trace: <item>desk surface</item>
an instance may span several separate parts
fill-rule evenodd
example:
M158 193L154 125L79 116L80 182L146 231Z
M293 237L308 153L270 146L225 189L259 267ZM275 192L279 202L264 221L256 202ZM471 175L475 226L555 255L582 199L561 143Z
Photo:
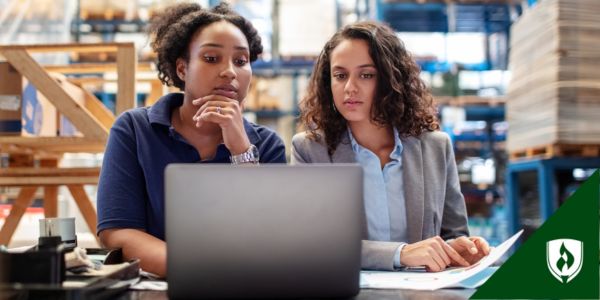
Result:
M475 289L443 289L435 291L400 290L388 290L366 289L361 289L360 293L353 300L398 300L403 299L426 300L433 299L456 300L468 299L475 291ZM119 298L121 300L136 300L155 299L157 300L168 299L166 291L128 291Z

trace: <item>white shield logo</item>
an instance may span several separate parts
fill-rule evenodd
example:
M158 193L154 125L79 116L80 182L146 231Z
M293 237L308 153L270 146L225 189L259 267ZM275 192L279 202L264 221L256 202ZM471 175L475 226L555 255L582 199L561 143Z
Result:
M581 269L583 260L583 243L580 241L572 239L556 239L551 241L547 242L547 265L552 275L561 283L567 283L569 282L578 275Z

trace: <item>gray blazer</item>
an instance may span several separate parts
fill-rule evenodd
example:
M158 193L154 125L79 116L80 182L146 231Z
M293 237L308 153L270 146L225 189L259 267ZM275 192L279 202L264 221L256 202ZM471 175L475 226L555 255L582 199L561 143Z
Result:
M453 149L449 137L444 132L425 132L418 137L401 138L403 146L402 157L404 189L409 243L417 242L438 235L445 239L468 235L467 216L464 198L461 192ZM295 135L292 141L291 164L314 163L356 163L355 154L352 149L347 131L330 159L327 148L323 139L315 140L308 138L306 131ZM362 247L362 269L394 270L393 262L396 249L400 245L399 241L389 242L363 240ZM366 239L366 223L363 235Z

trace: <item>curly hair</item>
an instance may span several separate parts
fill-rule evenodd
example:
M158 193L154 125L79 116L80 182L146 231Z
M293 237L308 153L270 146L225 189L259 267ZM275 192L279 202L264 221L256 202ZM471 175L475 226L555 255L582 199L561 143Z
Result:
M260 37L257 31L249 21L232 10L227 3L223 2L211 9L204 9L196 3L181 3L170 6L163 12L154 16L151 21L148 32L151 37L151 47L157 53L158 59L157 65L160 81L168 86L174 86L184 90L185 82L178 77L176 71L176 63L178 59L182 58L189 63L189 45L195 33L210 24L220 21L226 21L234 25L242 31L248 42L251 62L255 61L263 50Z
M434 131L439 129L439 124L437 118L437 111L433 103L433 99L425 84L419 77L420 69L406 49L403 43L388 26L377 22L365 21L345 26L340 30L326 43L316 62L311 76L307 93L300 103L301 113L300 117L301 123L308 131L310 139L322 139L318 131L322 131L327 145L329 155L332 156L341 140L343 134L347 127L347 123L343 116L335 110L331 85L331 53L344 39L359 39L367 42L369 49L369 54L373 61L378 72L376 93L371 113L371 120L381 126L394 126L402 137L418 136L425 131Z

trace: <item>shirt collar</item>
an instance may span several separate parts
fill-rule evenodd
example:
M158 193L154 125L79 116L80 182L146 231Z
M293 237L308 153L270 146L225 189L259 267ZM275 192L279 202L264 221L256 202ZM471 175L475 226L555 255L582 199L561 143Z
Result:
M171 118L171 114L174 109L183 105L184 95L181 93L171 93L162 97L154 104L149 109L148 117L151 124L158 124L169 127L172 127ZM250 143L257 145L261 140L260 136L256 130L255 126L244 118L243 120L244 124L244 128L248 136Z
M395 128L393 128L395 145L393 150L390 154L390 158L392 159L399 160L401 156L403 148L403 147L399 134L398 130ZM353 136L350 127L347 127L348 134L352 147L353 151L357 154L361 151L365 151L365 148L359 144L357 142Z
M395 143L394 149L390 155L391 160L392 159L396 159L396 160L400 159L403 149L402 141L401 141L399 133L397 129L395 128L393 128L394 133L394 137Z
M171 120L171 114L174 109L183 105L184 95L181 93L171 93L161 97L156 103L152 105L149 109L148 117L151 124L158 124L163 125L169 127L172 125Z
M348 136L350 140L352 148L355 153L359 153L363 147L359 145L353 136L352 132L350 128L351 127L347 127Z

